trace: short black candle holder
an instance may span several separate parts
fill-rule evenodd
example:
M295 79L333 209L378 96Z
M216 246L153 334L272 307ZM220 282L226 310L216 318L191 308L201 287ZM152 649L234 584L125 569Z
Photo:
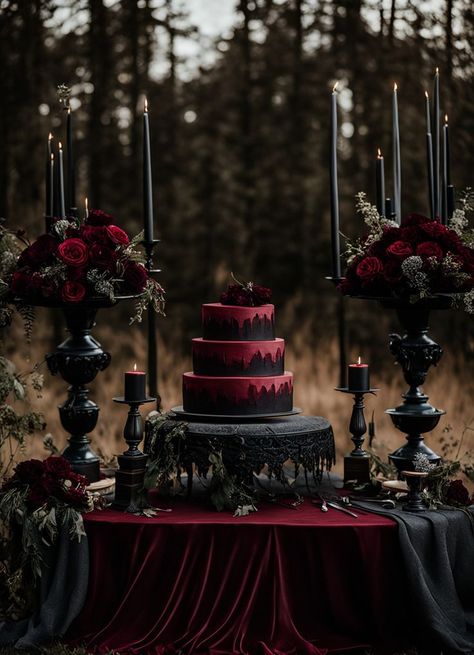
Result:
M367 427L364 414L364 398L365 394L370 393L374 395L378 389L355 390L347 387L337 387L336 390L342 393L351 394L355 397L349 426L349 430L352 436L351 439L354 444L354 448L349 454L344 457L344 483L351 481L356 481L359 483L366 483L370 481L370 455L362 447Z
M422 496L423 481L427 477L428 473L426 472L412 471L402 471L401 475L406 481L408 488L407 502L402 507L403 511L416 512L426 511L428 509L423 501Z
M142 491L146 464L148 456L141 451L138 447L143 437L142 419L138 408L144 404L156 401L155 396L136 401L117 396L113 401L120 404L128 404L130 408L124 430L124 438L129 448L123 454L118 456L119 469L116 473L115 497L113 506L120 510L133 513L140 510L140 495Z

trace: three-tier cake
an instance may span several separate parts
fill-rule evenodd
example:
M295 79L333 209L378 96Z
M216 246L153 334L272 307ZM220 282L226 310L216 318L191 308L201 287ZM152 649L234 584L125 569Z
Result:
M285 339L275 338L274 306L270 304L255 306L241 306L218 303L211 303L202 305L202 338L192 339L193 372L183 373L183 408L185 412L221 416L243 416L279 414L291 412L293 408L293 374L284 370Z

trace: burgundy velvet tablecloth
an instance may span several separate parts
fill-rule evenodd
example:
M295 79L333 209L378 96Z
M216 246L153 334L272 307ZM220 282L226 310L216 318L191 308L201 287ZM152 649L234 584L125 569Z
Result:
M237 653L254 654L321 654L344 651L371 644L400 645L408 635L409 625L403 589L405 579L398 544L396 523L385 517L361 512L357 519L333 510L324 514L307 500L295 510L267 505L248 517L237 518L180 501L172 502L173 512L149 519L108 510L85 515L85 523L90 545L91 566L88 595L85 607L69 632L69 640L102 652L113 650L123 653L150 654L175 653L224 655Z

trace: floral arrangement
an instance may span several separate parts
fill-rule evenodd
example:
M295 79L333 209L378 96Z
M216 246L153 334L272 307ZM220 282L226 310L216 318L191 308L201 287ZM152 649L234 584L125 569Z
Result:
M85 534L81 512L94 510L95 499L86 491L87 481L85 477L73 472L68 461L61 457L52 456L43 461L32 459L17 464L13 475L3 485L0 490L0 521L3 533L7 532L4 547L8 546L8 552L2 554L2 565L6 578L6 587L10 593L10 602L18 607L19 602L18 593L40 578L45 564L46 550L54 545L61 529L66 528L71 538L80 541Z
M132 320L141 321L143 311L149 303L158 312L162 312L164 303L164 289L148 274L142 253L136 249L142 238L142 233L131 239L123 229L116 225L114 218L100 209L91 209L83 222L76 218L55 219L49 233L43 234L21 252L16 262L15 268L7 278L8 290L11 297L27 304L34 304L46 301L56 301L71 305L99 297L114 303L119 295L127 293L139 297L135 316Z
M220 302L225 305L242 306L260 306L270 302L272 295L271 289L255 284L252 282L243 283L239 281L231 274L234 284L230 284L225 292L220 295Z
M402 298L414 303L426 297L442 293L463 294L466 311L474 312L474 231L468 228L466 214L471 208L472 195L468 192L447 226L420 214L409 214L400 225L379 215L376 208L366 201L363 193L358 194L358 212L363 215L368 230L363 239L356 242L348 241L347 256L347 271L338 288L344 294Z

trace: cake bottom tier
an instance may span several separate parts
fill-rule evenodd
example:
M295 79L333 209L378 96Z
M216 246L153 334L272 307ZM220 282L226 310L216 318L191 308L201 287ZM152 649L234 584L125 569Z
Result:
M183 409L188 412L201 414L251 416L255 414L273 414L287 412L293 410L293 373L286 372L282 375L267 377L218 377L202 376L186 372L183 376Z

